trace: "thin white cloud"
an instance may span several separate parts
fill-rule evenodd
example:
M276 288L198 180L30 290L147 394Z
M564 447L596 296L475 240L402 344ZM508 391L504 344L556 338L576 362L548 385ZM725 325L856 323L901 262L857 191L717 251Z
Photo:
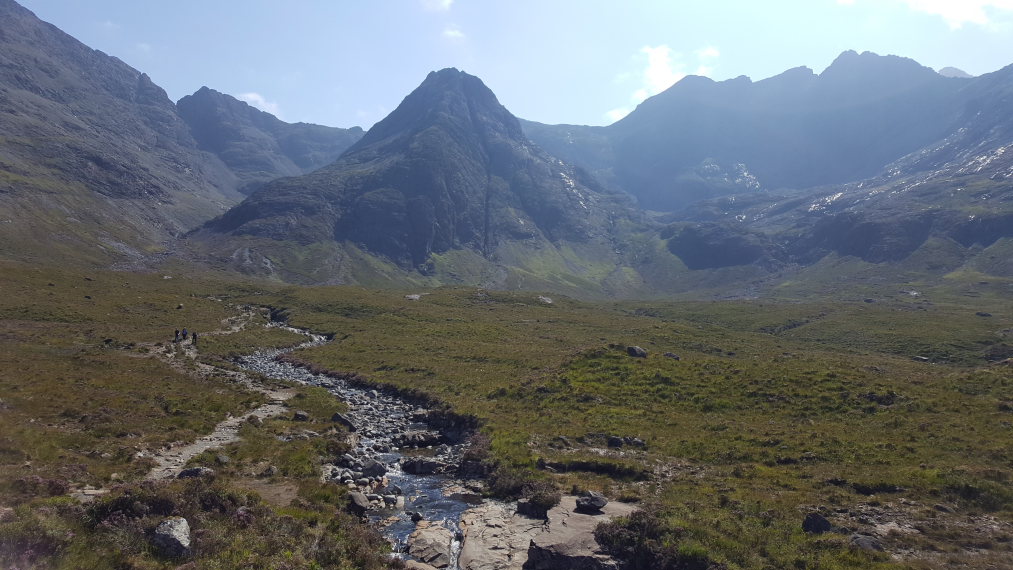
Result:
M682 70L682 65L673 61L673 52L667 44L654 47L650 46L645 46L639 51L647 56L647 66L644 72L644 87L635 93L635 97L645 99L666 89L686 75Z
M237 98L247 103L256 108L274 115L280 117L279 105L277 103L268 101L260 94L255 92L249 92L237 95Z
M149 44L144 42L140 42L135 45L136 49L141 52L146 53L150 53L153 47Z
M421 0L423 6L426 10L435 11L449 11L455 0Z
M623 72L615 76L616 83L621 83L638 78L640 83L632 92L630 98L631 105L618 107L605 112L604 116L610 121L615 122L631 112L634 107L648 98L669 88L688 74L689 64L683 54L672 50L670 46L662 44L657 46L643 46L636 57L637 62L645 67L638 73ZM713 73L715 60L720 56L720 51L715 46L707 46L693 51L694 74L708 76Z
M101 28L106 31L116 31L120 29L120 25L119 25L114 22L110 20L106 20L100 23Z
M1013 0L903 0L911 10L940 16L945 20L951 29L960 29L966 24L972 24L985 27L994 23L995 17L1004 12L1013 12Z
M451 40L462 40L466 37L464 33L458 26L454 25L449 25L442 31L442 36Z
M708 46L697 50L695 52L698 57L702 59L714 59L720 57L720 51L716 47L712 46Z

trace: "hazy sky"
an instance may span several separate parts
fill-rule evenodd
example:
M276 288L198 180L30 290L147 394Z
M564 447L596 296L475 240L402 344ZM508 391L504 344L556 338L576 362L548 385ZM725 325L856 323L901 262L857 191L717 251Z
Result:
M935 69L952 65L977 76L1013 63L1013 0L427 0L18 0L32 11L90 46L115 56L149 75L175 100L205 85L243 99L290 122L303 121L343 127L370 126L388 113L433 70L453 66L480 77L514 115L547 123L608 124L687 74L701 74L720 80L746 75L757 81L801 64L820 72L846 49L907 56Z

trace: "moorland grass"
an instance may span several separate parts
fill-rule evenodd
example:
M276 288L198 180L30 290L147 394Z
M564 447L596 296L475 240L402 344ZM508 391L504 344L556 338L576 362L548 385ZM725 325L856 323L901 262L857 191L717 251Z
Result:
M868 567L885 562L885 557L849 550L845 536L812 537L800 530L805 509L833 509L840 524L862 527L849 514L873 504L943 504L963 515L986 513L1009 522L1013 507L1008 487L1013 465L1009 405L1013 383L1011 368L985 359L1013 325L1010 301L999 294L965 298L943 288L876 299L843 302L767 300L723 302L584 304L561 298L548 305L532 294L446 288L432 291L413 302L402 295L348 288L286 289L269 303L287 308L291 323L335 335L335 343L296 352L295 357L332 370L360 372L374 381L431 394L461 413L478 416L490 438L493 458L513 469L554 468L559 485L599 489L661 505L667 530L681 529L687 549L699 548L731 567ZM647 445L601 452L598 446L580 444L591 434L637 437ZM940 549L957 539L926 526L918 538ZM631 358L624 349L633 344L649 349L648 359ZM911 508L905 516L926 518L931 508ZM1000 541L994 548L1007 552L1011 544ZM654 474L646 485L638 473ZM902 549L905 537L890 536Z
M0 320L4 328L2 481L5 502L46 515L32 523L53 537L64 536L61 494L68 485L108 482L114 469L127 482L145 470L129 450L191 436L258 400L215 377L198 382L150 357L151 351L179 349L167 341L172 329L213 330L245 304L272 307L295 325L333 336L333 343L296 352L294 357L329 370L358 373L371 380L430 395L459 413L478 417L504 486L549 498L548 481L565 490L597 489L653 508L651 560L716 561L730 567L863 568L893 563L883 555L850 549L843 534L812 536L800 530L805 512L820 509L837 525L869 531L864 513L883 511L916 532L882 537L892 551L942 552L951 558L912 557L914 565L976 565L971 550L998 559L1010 551L1011 539L998 531L982 537L968 521L990 516L1008 526L1013 515L1011 436L1013 369L999 361L1013 326L1007 281L956 273L940 285L908 284L894 288L836 285L836 302L814 294L747 301L583 303L552 295L551 305L534 294L448 288L428 290L415 302L401 293L332 287L305 288L121 273L76 273L12 265L3 273ZM298 500L278 509L305 527L341 525L320 513L332 512L342 496L315 481L318 463L341 449L324 418L341 406L317 392L305 391L292 405L307 408L321 425L295 425L285 417L242 429L244 441L224 451L231 460L219 469L222 484L232 490L268 463L278 466L277 481L298 487ZM234 337L203 336L201 350L208 362L220 362L253 347L291 344L297 337L262 327L263 315ZM331 435L282 443L277 436L302 428ZM638 438L643 444L608 448L607 436ZM122 415L128 426L114 428L99 418ZM648 349L647 359L627 356L631 344ZM218 453L200 456L194 463L214 464ZM223 529L222 552L233 552ZM76 541L52 547L74 552ZM134 551L132 561L151 559Z

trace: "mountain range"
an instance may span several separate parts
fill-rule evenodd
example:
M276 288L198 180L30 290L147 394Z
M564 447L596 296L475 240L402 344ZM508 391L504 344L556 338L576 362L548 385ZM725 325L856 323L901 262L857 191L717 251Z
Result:
M553 290L583 296L639 296L703 290L732 294L840 272L870 271L904 276L940 276L960 270L1013 277L1009 237L1013 237L1013 156L1013 66L976 78L952 69L935 72L907 58L846 51L821 73L800 67L756 83L745 77L720 82L688 76L609 127L540 124L515 118L478 78L453 68L432 72L391 114L367 131L286 122L206 86L175 103L147 75L75 40L10 0L0 2L0 187L0 256L28 261L148 267L170 258L298 283L349 283L404 286L458 284Z

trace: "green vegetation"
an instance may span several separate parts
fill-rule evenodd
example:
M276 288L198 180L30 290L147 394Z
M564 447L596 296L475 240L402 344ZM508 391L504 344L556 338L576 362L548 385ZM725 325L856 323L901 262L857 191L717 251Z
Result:
M800 526L806 512L820 511L838 527L878 534L888 552L903 552L912 567L977 566L1004 559L1013 547L1013 452L1008 444L1013 418L1013 369L1008 364L1013 309L1007 280L954 272L942 284L841 288L837 303L816 294L748 301L583 303L556 296L550 304L536 294L453 288L425 290L418 301L399 293L335 287L302 288L160 275L45 270L8 263L3 274L0 324L3 328L0 482L4 505L16 509L0 523L6 563L38 568L88 566L98 550L127 566L160 568L172 564L132 538L150 530L166 495L203 530L198 559L207 567L233 567L258 558L268 567L340 566L374 567L380 542L336 512L345 491L318 481L319 462L345 450L344 436L328 419L343 406L320 389L299 389L289 407L309 412L309 423L281 417L241 428L242 442L197 456L191 463L215 468L215 482L139 483L151 465L136 452L195 438L229 414L242 414L263 399L214 374L200 374L199 362L227 365L229 357L261 347L293 345L300 337L265 325L270 306L297 325L335 336L330 344L297 351L292 357L325 369L359 373L372 381L426 394L482 424L474 457L499 465L488 480L492 493L527 497L536 507L553 504L559 491L600 490L611 497L641 503L646 512L601 529L601 541L614 552L653 567L691 568L714 561L728 567L867 568L898 563L886 555L848 547L848 534L807 535ZM64 495L73 488L110 485L122 481L112 495L82 507ZM203 333L196 361L170 340L172 329L186 327ZM105 524L128 494L151 510ZM235 522L239 507L252 511L263 525ZM273 549L240 548L254 538L275 545ZM286 538L259 535L294 524ZM648 358L630 357L627 346L647 348ZM66 533L86 538L96 548L86 551Z
M230 356L263 347L288 346L304 338L276 328L264 328L266 311L242 308L234 298L259 291L260 285L194 278L177 273L152 275L95 271L84 273L3 263L0 272L0 339L0 568L175 568L182 562L159 555L149 541L152 529L168 515L187 517L194 539L191 560L201 568L387 568L386 544L375 532L342 512L344 489L319 483L319 459L345 449L344 437L328 419L343 405L321 389L303 389L292 396L292 407L310 412L311 421L268 420L262 427L244 425L242 444L196 457L192 464L213 464L217 474L213 480L143 481L154 464L147 456L170 444L194 441L230 415L242 414L265 402L264 396L237 385L227 374L201 367L199 361L224 365ZM201 332L196 361L185 354L190 345L172 343L174 328ZM107 488L112 492L83 505L67 494L86 487ZM262 478L250 473L252 463L276 466L277 474ZM314 430L322 436L281 442L277 435ZM232 460L219 466L218 454Z
M975 540L958 518L991 515L1007 522L988 541L992 550L1009 553L1013 496L1008 491L1013 456L1009 447L1013 377L1010 367L988 360L1007 342L1013 322L1004 282L983 286L966 282L922 289L920 294L883 294L872 302L791 302L782 300L585 304L557 298L552 305L539 301L536 294L457 289L435 289L414 302L399 294L330 288L285 289L269 303L287 307L292 324L336 335L335 343L297 352L294 357L334 371L357 371L378 382L432 394L460 413L477 415L491 439L491 453L508 471L491 483L523 493L524 472L546 467L559 488L589 488L662 506L664 533L687 537L675 541L732 567L867 567L887 560L847 548L847 535L807 536L800 528L805 509L828 509L836 525L867 531L891 521L914 532L895 532L882 540L894 549L941 550L956 563L968 563L955 554ZM609 436L641 438L646 447L607 448ZM631 358L624 349L633 344L649 349L648 359ZM969 287L980 290L976 297L961 294Z

